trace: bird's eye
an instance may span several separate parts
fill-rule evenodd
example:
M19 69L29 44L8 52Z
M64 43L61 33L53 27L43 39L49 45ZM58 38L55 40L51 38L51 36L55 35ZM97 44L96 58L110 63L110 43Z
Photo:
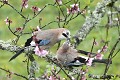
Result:
M67 35L69 35L69 32L66 32Z

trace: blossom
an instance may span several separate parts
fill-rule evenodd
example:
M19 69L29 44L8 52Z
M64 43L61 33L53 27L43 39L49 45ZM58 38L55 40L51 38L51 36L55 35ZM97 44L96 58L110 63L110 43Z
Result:
M60 5L62 5L62 0L56 0L56 2Z
M72 80L76 80L72 75L71 78Z
M38 25L37 27L32 29L33 33L32 32L32 36L36 37L36 31L41 31L40 27Z
M86 76L84 75L83 74L80 80L86 80Z
M105 45L104 47L103 45L102 51L105 52L106 52L108 48L109 47Z
M97 59L102 60L103 56L103 54L99 53L97 53L95 57Z
M48 53L49 52L45 50L41 50L38 46L36 46L34 52L35 50L35 54L42 57L46 56Z
M94 45L98 46L99 45L97 41L92 42L94 43Z
M82 11L81 9L81 14L85 15L87 12L86 8L85 10L84 8Z
M101 53L101 52L100 48L97 52L97 53Z
M38 25L37 27L32 29L34 31L41 31L40 27Z
M41 10L41 9L35 6L32 7L33 12L37 12Z
M37 27L37 31L41 31L40 27L38 25Z
M67 14L73 13L72 14L76 13L80 11L79 6L79 4L73 4L69 6L72 8L67 8Z
M91 66L93 61L93 58L88 58L86 65L89 66Z
M67 14L70 14L71 13L71 9L69 8L67 8Z
M28 8L28 0L22 0L22 7L27 8Z
M50 80L57 80L54 76L50 76L49 79Z
M13 23L11 22L13 21L9 20L8 16L4 21L7 23L5 24Z
M86 67L85 69L81 69L80 72L80 73L84 75L85 74L88 72L88 68Z

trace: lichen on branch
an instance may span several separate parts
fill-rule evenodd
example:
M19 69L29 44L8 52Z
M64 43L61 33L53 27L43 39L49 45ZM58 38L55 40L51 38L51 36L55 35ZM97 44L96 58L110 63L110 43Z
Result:
M80 28L76 33L74 37L79 39L80 42L84 40L91 30L100 23L102 18L103 18L107 8L106 6L110 4L110 3L114 3L118 0L103 0L101 3L99 2L96 7L94 11L89 15L91 16L87 16L85 22L81 28L80 26Z

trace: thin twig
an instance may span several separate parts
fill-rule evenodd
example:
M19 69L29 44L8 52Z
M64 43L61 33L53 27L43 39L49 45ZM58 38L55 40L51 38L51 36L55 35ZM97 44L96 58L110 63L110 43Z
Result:
M95 37L92 45L91 52L92 54L93 50L95 43Z
M109 61L108 62L106 65L104 73L104 75L106 75L108 70L109 69L111 60L112 60L113 54L117 46L120 41L120 39L119 37L111 50L109 55L108 58Z
M0 4L0 8L2 8L4 6L4 2L1 6Z
M10 27L10 24L12 23L9 22L8 28L13 35L18 36L18 35L14 33Z
M113 58L120 52L120 48L112 57Z
M21 77L27 80L28 80L28 78L24 76L17 73L12 72L9 70L5 70L7 69L0 68L2 70L11 74L13 74L17 76Z
M38 16L46 7L52 5L50 6L55 6L52 4L46 4L38 13L28 20L29 21L30 21Z
M9 6L14 10L20 15L21 15L22 18L26 19L26 18L22 13L18 11L15 7L8 3L7 5Z
M48 23L41 27L41 29L53 23L58 23L58 21L52 21Z
M28 56L27 63L27 70L28 76L30 74L29 69L29 63L30 61Z

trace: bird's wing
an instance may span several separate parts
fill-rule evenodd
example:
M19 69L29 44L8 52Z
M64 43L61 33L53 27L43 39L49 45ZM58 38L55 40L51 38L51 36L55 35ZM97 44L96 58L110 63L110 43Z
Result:
M26 40L28 41L25 42L25 46L24 47L30 46L31 44L30 43L32 42L33 38L32 37Z
M45 40L40 40L37 42L39 45L40 46L44 46L50 43L50 40L43 39Z
M93 53L82 50L77 50L77 52L85 55L91 55L92 57L96 56L96 53Z
M73 67L71 66L77 67L82 66L84 63L85 65L86 59L81 57L78 57L76 58L72 61L68 63L66 63L66 66Z

